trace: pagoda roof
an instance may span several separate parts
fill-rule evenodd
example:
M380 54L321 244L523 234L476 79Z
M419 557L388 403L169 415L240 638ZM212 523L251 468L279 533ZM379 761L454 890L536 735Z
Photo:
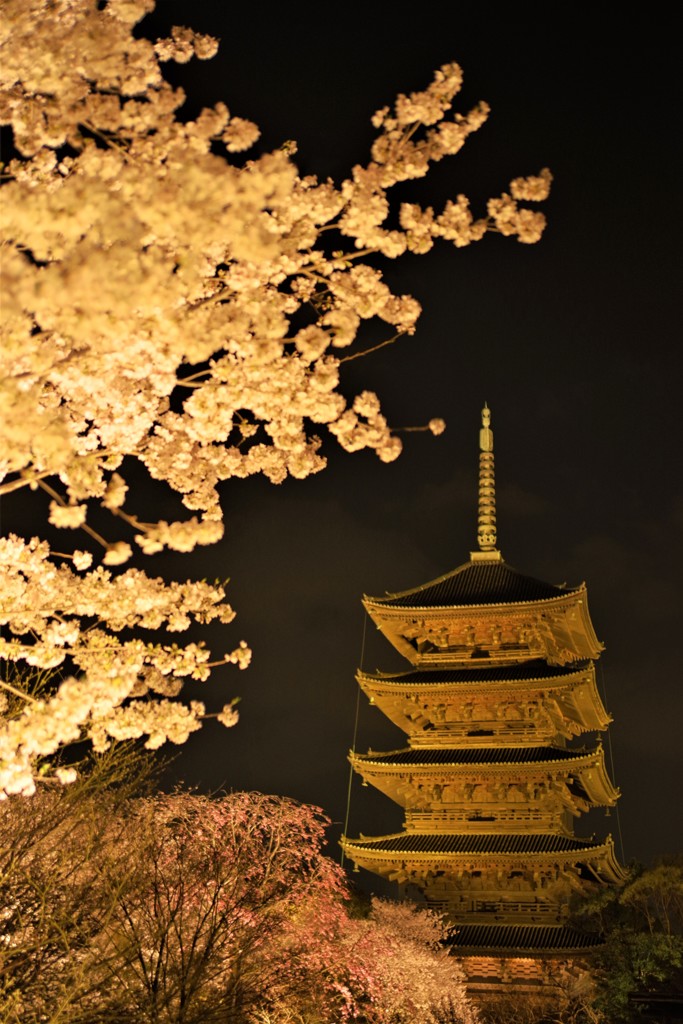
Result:
M352 839L342 836L340 843L346 855L358 865L390 878L397 870L431 871L435 868L458 871L462 865L476 865L485 870L498 867L534 864L552 866L560 870L571 866L580 872L587 870L596 882L620 882L626 874L616 859L611 835L602 842L554 833L462 833L404 832L389 835Z
M607 845L593 840L546 833L507 833L503 834L481 833L408 833L404 832L380 837L363 837L345 842L348 851L379 851L395 854L432 854L515 855L574 854L602 852Z
M553 926L544 925L502 924L475 924L456 925L448 944L460 953L464 951L480 953L485 951L505 953L516 952L527 952L576 951L596 947L604 941L597 935L584 933L567 925Z
M419 766L436 765L483 764L491 765L560 763L575 760L581 760L596 754L600 750L593 751L545 746L534 747L438 748L411 748L385 753L377 753L371 752L365 755L355 755L354 760L365 764Z
M542 659L532 659L519 664L484 667L468 666L461 668L435 669L419 669L403 673L379 673L371 674L360 672L361 676L376 683L404 685L420 684L443 685L472 683L528 681L533 682L572 676L591 668L591 662L586 659L565 665L550 665Z
M352 766L365 780L383 791L393 800L403 806L410 806L406 786L415 787L435 777L463 775L470 779L473 774L490 781L502 775L517 778L547 776L555 776L567 786L566 799L572 807L585 801L595 806L612 806L619 794L610 781L605 769L603 748L599 745L594 750L563 748L551 746L527 747L464 747L452 748L416 747L385 753L349 754Z
M372 605L409 608L442 608L460 606L474 606L534 602L561 597L582 589L583 585L576 587L550 584L522 574L501 559L473 560L432 581L412 589L377 597L365 596L364 601Z

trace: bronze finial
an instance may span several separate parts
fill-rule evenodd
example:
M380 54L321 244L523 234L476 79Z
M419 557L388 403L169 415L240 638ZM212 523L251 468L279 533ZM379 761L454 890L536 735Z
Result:
M482 426L480 434L479 479L478 510L478 529L477 533L479 549L483 552L495 552L497 540L496 528L495 489L493 444L493 432L490 428L491 413L486 402L482 411Z

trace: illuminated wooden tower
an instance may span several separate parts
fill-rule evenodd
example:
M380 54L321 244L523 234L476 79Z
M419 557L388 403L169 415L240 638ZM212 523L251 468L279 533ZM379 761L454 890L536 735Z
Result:
M403 674L358 674L358 683L371 701L407 735L408 745L397 751L349 755L355 772L405 809L404 831L391 835L341 839L344 852L356 865L397 882L416 886L431 906L446 913L457 927L454 941L474 990L494 992L513 985L543 986L557 963L584 952L589 940L566 924L569 893L623 878L611 839L578 838L573 832L573 820L590 808L614 806L619 794L607 775L602 744L578 748L576 738L587 732L604 731L610 721L596 689L595 663L602 650L589 617L586 586L552 585L521 574L506 563L497 549L493 443L489 409L484 407L480 435L478 548L464 565L415 589L364 599L364 607L377 626L413 667Z

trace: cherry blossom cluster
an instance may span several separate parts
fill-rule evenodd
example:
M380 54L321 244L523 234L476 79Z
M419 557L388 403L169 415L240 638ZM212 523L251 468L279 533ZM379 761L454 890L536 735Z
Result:
M201 644L160 644L137 638L123 639L136 629L183 633L192 623L229 622L235 617L221 586L202 582L168 583L131 568L116 576L102 567L81 573L51 560L48 543L34 539L28 542L12 534L0 540L3 593L0 602L0 656L8 663L24 663L39 670L55 670L67 664L71 672L50 695L37 697L21 691L10 681L0 681L3 717L0 721L0 794L34 792L36 766L66 745L86 739L100 752L113 741L145 737L145 745L152 750L167 741L182 744L206 716L204 703L176 701L185 679L207 680L213 665L229 662L245 668L252 654L244 642L217 662L210 662L210 652ZM217 717L226 727L237 723L237 711L229 703ZM57 776L63 782L71 781L73 774Z
M451 955L447 940L451 929L442 917L434 912L407 902L396 903L374 898L368 917L350 917L341 906L326 899L309 899L309 905L300 909L283 930L284 963L293 965L293 969L284 968L271 988L271 1016L262 1015L263 1024L275 1024L288 1020L278 1016L277 1008L288 1005L285 994L293 971L306 972L310 978L321 978L327 1014L324 1019L346 1021L361 1019L378 1024L388 1020L410 1021L416 1024L437 1024L439 1007L457 1009L462 1024L479 1024L479 1013L467 1000L464 976L460 962ZM306 944L301 938L311 934L316 936L316 943Z
M49 521L56 529L80 529L101 547L104 567L126 564L135 552L184 551L220 540L224 529L217 486L223 481L261 473L274 483L323 470L322 428L347 451L372 448L385 463L400 455L401 443L371 391L347 399L340 381L343 354L371 319L385 324L391 337L414 333L421 307L410 295L394 295L375 265L376 257L427 252L438 238L462 248L492 230L533 243L543 231L543 215L518 203L545 199L551 174L518 179L476 219L463 195L439 211L403 203L389 229L391 186L425 175L433 163L457 152L488 116L486 105L450 114L463 77L457 64L443 66L424 90L399 98L372 118L378 133L369 161L338 186L297 172L293 145L235 162L259 137L258 128L220 103L187 121L178 114L185 96L162 78L162 62L212 58L217 41L182 27L155 43L132 33L155 0L5 0L0 27L0 123L11 127L16 155L4 166L0 220L5 298L0 315L0 494L43 487L50 495ZM132 625L176 630L220 607L205 590L195 599L138 572L113 576L76 545L66 553L76 571L52 565L47 547L35 541L18 554L13 540L3 563L2 614L14 638L3 642L3 656L48 668L70 659L92 685L92 706L78 726L98 744L111 730L141 729L156 746L165 710L147 730L139 704L124 714L124 704L144 685L148 708L155 706L149 672L180 676L169 649L111 641L112 633ZM191 515L182 521L143 522L127 504L126 469L135 461L178 494ZM94 530L88 515L93 505L108 510L117 535L109 541ZM93 716L105 678L119 694L109 712ZM185 709L183 723L169 723L168 738L185 735L201 713ZM208 671L195 650L185 656L191 677ZM131 590L152 603L145 614L132 610ZM31 613L30 589L41 590L40 613ZM38 711L27 706L24 724L37 720ZM428 429L438 435L444 422L433 418ZM40 755L29 743L23 764ZM49 701L42 715L58 711ZM43 747L59 745L56 734Z

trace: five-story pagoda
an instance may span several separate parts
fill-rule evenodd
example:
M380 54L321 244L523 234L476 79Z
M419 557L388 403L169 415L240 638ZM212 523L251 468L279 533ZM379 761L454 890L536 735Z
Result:
M408 736L408 746L397 751L349 755L355 771L405 809L404 831L391 835L342 839L344 854L358 866L397 882L416 886L432 907L444 912L456 926L454 944L464 957L472 988L494 991L511 983L541 983L554 959L566 960L584 949L591 941L566 924L569 894L601 883L618 882L623 876L610 839L577 838L573 831L573 819L593 807L612 807L619 796L607 774L602 746L577 747L574 740L585 733L605 730L610 720L597 693L594 664L602 650L588 614L586 586L554 586L521 574L506 563L497 549L493 447L489 408L483 408L480 436L478 547L467 563L421 587L381 597L364 597L364 607L377 626L413 667L403 674L358 674L358 683L371 701Z

